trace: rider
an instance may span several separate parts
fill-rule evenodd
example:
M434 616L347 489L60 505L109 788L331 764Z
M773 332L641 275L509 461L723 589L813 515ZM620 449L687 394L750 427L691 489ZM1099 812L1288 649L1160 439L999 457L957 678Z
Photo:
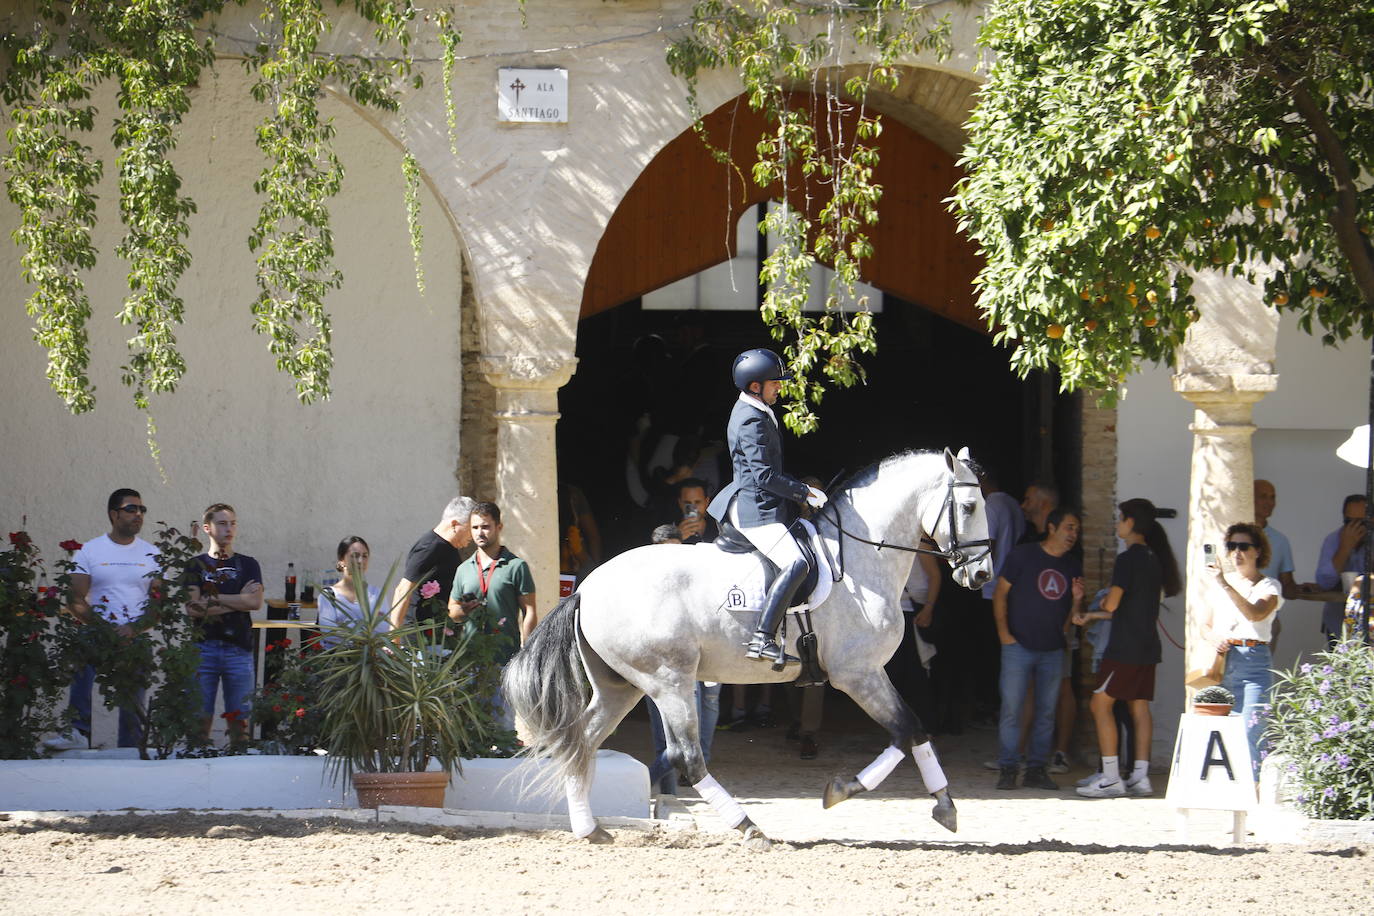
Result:
M780 570L769 588L745 656L782 665L798 661L777 644L775 633L809 567L791 531L801 502L819 508L826 503L826 494L782 472L782 442L778 421L771 408L778 398L781 381L791 379L777 354L764 348L742 352L735 360L732 372L734 382L740 392L727 425L727 439L735 479L716 496L707 511L720 522L727 519Z

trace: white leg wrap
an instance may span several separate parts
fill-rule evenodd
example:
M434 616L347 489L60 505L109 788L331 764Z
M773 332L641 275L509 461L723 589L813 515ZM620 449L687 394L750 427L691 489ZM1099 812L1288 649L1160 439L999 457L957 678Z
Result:
M876 789L904 758L906 753L894 746L889 746L868 766L858 774L857 780L868 790Z
M913 755L928 793L932 795L948 786L948 781L931 745L928 741L922 744L913 747Z
M692 786L703 798L707 800L729 827L736 828L748 817L740 805L709 773L705 778Z
M597 824L592 814L589 801L589 794L584 783L575 780L569 779L566 784L567 803L570 820L570 827L575 836L579 838L585 838L596 830Z

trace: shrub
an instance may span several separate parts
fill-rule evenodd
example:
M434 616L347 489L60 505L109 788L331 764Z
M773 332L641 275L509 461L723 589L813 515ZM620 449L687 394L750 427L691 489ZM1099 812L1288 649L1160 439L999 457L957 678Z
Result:
M1297 785L1297 803L1304 813L1321 819L1374 820L1374 649L1354 640L1338 644L1332 651L1317 654L1315 661L1277 675L1272 717L1267 731L1274 754L1282 754L1288 761L1288 776Z
M42 565L38 551L26 531L9 533L9 548L0 552L0 759L20 759L38 756L37 744L39 736L57 726L56 703L67 680L53 661L50 651L49 619L59 608L56 590L39 584Z

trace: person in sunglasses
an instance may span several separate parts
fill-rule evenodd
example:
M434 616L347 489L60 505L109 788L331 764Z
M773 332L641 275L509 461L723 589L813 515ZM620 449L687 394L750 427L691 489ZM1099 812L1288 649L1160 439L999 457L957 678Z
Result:
M114 625L119 636L129 639L151 626L143 617L149 590L159 569L157 548L139 537L147 510L139 493L131 488L116 489L107 500L107 512L111 527L109 533L90 540L74 553L68 612L82 625ZM74 750L88 747L92 718L92 695L96 671L90 664L76 671L70 690L71 728L43 743L52 750ZM134 710L121 707L118 716L118 747L137 747L141 737L141 727ZM136 701L142 704L142 691Z
M1283 603L1282 586L1278 579L1264 575L1262 570L1270 561L1270 546L1262 530L1254 524L1236 523L1225 531L1225 555L1233 568L1231 572L1225 572L1219 559L1215 557L1207 569L1216 582L1208 601L1202 636L1226 656L1222 686L1234 695L1240 714L1244 717L1254 773L1258 779L1262 734L1266 724L1272 681L1272 658L1270 644L1278 610Z

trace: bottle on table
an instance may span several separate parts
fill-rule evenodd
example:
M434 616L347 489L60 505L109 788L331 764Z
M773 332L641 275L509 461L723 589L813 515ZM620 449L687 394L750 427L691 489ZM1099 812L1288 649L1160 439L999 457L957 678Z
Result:
M297 598L297 578L293 562L289 562L285 579L285 593L284 597L286 602L295 602Z

